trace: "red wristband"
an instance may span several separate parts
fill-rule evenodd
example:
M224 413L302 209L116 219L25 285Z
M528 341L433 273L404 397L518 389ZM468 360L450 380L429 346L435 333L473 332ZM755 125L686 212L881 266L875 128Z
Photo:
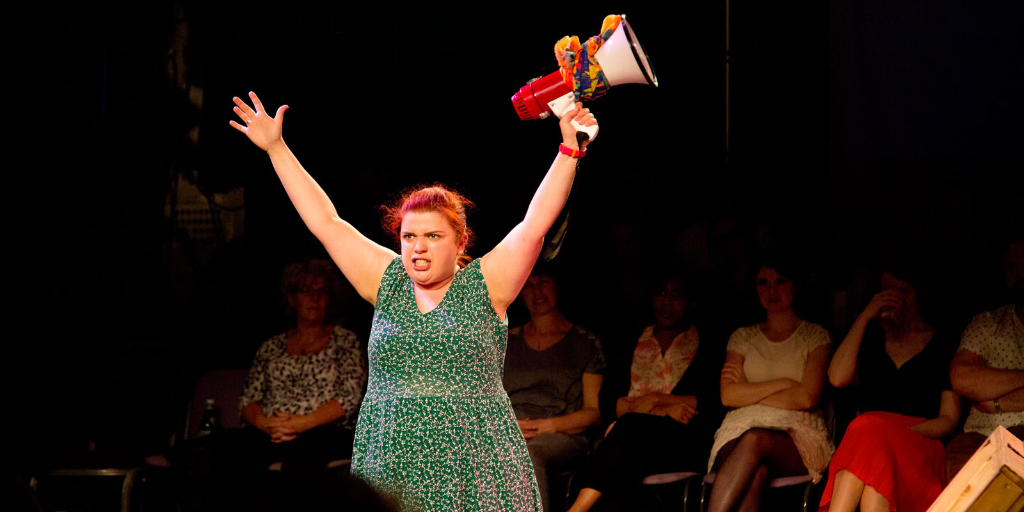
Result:
M573 158L581 158L585 156L586 152L585 148L581 150L575 149L571 149L563 143L559 147L559 152L567 155Z

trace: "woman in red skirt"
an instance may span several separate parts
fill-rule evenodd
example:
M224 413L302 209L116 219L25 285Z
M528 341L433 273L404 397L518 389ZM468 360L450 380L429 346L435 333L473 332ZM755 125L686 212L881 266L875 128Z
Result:
M851 512L859 507L862 512L887 511L910 512L925 511L941 491L944 484L943 446L940 439L952 433L960 416L960 403L948 380L948 368L957 340L935 330L922 313L915 285L922 284L910 271L893 267L882 275L882 289L859 316L835 353L828 372L831 385L840 388L849 386L858 375L857 399L861 414L849 426L829 465L829 478L820 506L820 511Z

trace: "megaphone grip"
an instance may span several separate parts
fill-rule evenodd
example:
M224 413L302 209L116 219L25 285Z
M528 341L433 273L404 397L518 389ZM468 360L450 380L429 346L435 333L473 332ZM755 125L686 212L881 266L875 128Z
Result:
M599 126L597 125L588 126L582 125L573 120L571 123L573 127L577 129L577 143L581 144L583 140L587 140L588 139L592 141L596 138Z

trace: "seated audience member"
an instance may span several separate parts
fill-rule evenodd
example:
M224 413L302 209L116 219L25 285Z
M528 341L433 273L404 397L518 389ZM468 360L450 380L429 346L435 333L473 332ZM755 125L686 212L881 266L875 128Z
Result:
M267 510L270 495L289 493L289 489L269 489L261 476L273 462L282 462L281 471L301 475L283 480L289 483L323 471L331 460L350 458L356 419L366 380L366 369L358 338L350 331L326 322L327 304L340 285L335 266L326 260L312 259L289 265L284 271L281 286L288 310L294 315L297 326L264 342L256 353L239 406L242 418L248 426L216 432L182 445L167 456L178 471L186 508L204 510Z
M618 418L578 476L581 490L570 511L589 510L603 497L615 504L630 504L645 477L652 474L677 471L702 471L709 452L713 430L718 427L722 409L718 399L717 378L723 355L722 345L701 338L693 321L694 295L686 278L670 277L662 281L653 300L655 323L643 331L633 354L628 394L617 399L614 410ZM633 504L625 506L628 511L636 508Z
M585 431L600 424L601 419L598 407L598 395L602 382L605 363L600 342L594 334L566 319L558 309L558 286L549 269L538 262L522 290L521 296L530 316L528 324L509 330L503 384L508 393L535 470L544 510L551 511L550 479L577 466L587 454L589 443Z
M950 380L955 391L972 401L972 406L964 427L964 433L953 439L946 448L946 476L951 480L999 424L1019 438L1024 439L1024 324L1024 238L1018 238L1010 244L1005 253L1005 278L1012 297L1012 303L992 311L978 314L964 331L958 351L954 357L950 369Z
M952 433L959 421L960 401L951 389L946 370L955 344L946 333L936 330L926 316L919 299L927 299L920 277L897 265L890 265L881 278L882 291L876 294L856 320L837 350L829 367L829 381L839 389L857 382L856 394L860 415L851 422L829 466L829 479L820 504L820 510L847 511L924 511L941 492L943 485L943 446L940 439Z
M830 334L819 325L801 319L793 309L797 286L794 269L783 259L764 260L756 275L757 295L767 315L763 322L736 330L729 339L720 382L722 404L735 408L726 414L716 434L707 469L718 472L711 493L709 510L713 512L759 510L762 491L773 478L811 474L815 482L819 479L834 449L818 404L823 388L831 347Z
M325 322L329 298L340 285L334 264L326 260L312 259L289 265L283 273L282 288L290 312L295 316L297 326L267 340L256 353L240 403L241 416L253 429L245 429L255 441L261 441L265 452L262 457L270 461L283 461L283 468L296 464L319 466L332 460L350 457L356 419L366 380L366 371L358 338L351 331Z

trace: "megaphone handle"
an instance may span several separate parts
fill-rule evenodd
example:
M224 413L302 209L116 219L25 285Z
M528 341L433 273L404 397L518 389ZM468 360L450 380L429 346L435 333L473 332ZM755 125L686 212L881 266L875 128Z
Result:
M578 143L583 142L579 139L583 138L584 140L587 138L592 141L596 138L599 126L597 125L590 126L586 126L579 124L574 119L571 123L573 127L577 129L577 137Z
M575 103L575 97L574 93L570 92L549 102L548 106L551 111L557 118L561 118ZM580 124L573 120L571 124L579 132L585 133L592 142L595 139L598 131L598 126L585 126Z

